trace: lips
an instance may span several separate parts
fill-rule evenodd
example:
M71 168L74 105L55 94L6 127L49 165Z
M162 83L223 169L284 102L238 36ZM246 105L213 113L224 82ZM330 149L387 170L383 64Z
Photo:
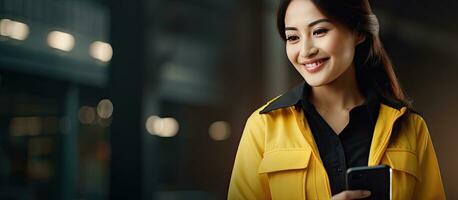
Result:
M319 71L322 67L329 59L330 58L324 58L320 59L317 59L309 61L300 64L303 66L304 66L305 70L309 72L310 73L314 73Z

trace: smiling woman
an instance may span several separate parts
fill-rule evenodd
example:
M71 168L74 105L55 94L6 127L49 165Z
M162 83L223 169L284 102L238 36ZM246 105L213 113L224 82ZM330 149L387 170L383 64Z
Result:
M291 63L304 79L303 83L289 91L270 101L252 114L247 121L238 149L229 188L228 199L358 199L370 196L373 191L361 190L347 190L345 170L352 167L382 165L389 165L392 170L392 199L446 199L434 149L426 124L422 117L413 111L397 79L390 61L383 47L378 34L379 27L377 19L366 0L335 1L331 0L281 0L278 11L277 24L280 35L284 39L288 58Z

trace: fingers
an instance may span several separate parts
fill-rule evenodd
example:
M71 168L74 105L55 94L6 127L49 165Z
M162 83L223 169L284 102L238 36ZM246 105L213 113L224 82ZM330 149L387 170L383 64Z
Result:
M365 198L369 196L370 196L370 191L362 190L347 190L333 196L332 199L333 200L345 200L358 199Z

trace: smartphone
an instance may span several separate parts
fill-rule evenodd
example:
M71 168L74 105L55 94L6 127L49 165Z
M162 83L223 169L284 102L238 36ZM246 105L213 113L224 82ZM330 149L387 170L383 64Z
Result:
M389 166L385 165L380 165L376 166L353 167L348 169L346 173L346 190L368 190L371 192L371 196L364 199L377 200L392 200L392 170Z

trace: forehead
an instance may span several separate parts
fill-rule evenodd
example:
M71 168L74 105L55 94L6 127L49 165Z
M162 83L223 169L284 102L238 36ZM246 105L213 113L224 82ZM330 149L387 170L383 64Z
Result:
M292 0L288 6L286 10L285 17L284 22L285 20L285 26L293 26L308 25L309 23L314 21L318 19L326 18L324 14L322 14L320 10L315 6L311 0Z

